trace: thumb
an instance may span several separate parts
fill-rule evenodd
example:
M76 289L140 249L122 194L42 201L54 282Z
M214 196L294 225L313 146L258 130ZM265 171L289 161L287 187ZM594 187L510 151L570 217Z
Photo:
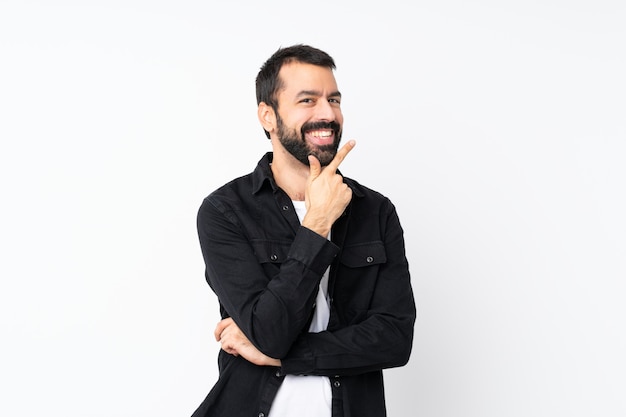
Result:
M319 176L321 172L321 165L318 159L313 155L309 155L308 158L310 169L310 175L309 180L311 180Z

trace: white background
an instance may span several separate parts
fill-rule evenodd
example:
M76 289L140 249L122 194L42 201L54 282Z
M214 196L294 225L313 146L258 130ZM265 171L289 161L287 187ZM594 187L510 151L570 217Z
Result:
M326 50L335 58L345 117L345 137L358 141L341 171L392 198L403 223L419 314L412 357L407 367L386 371L389 416L625 416L626 412L625 308L626 203L626 4L622 1L387 1L383 2L201 1L60 1L0 0L0 327L0 416L169 417L190 415L215 382L217 346L211 333L219 317L216 299L205 282L195 226L196 211L204 195L231 179L252 170L269 145L256 118L254 79L260 66L278 47L304 42Z

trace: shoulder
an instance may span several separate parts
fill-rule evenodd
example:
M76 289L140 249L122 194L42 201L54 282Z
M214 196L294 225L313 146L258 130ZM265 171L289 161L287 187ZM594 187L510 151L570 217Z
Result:
M386 214L395 210L394 206L390 199L380 192L366 186L351 178L344 177L344 181L353 190L353 200L352 204L354 209L360 210L364 210L369 212L374 211L382 212Z
M246 174L230 181L216 189L204 198L201 204L201 210L213 207L221 211L226 211L228 207L237 207L244 200L246 195L252 195L252 174Z
M252 172L234 179L225 184L209 194L203 201L202 205L214 204L217 205L227 205L230 203L238 204L243 201L250 201L255 193L264 188L270 182L271 174L270 164L272 160L273 154L269 151L259 160L256 167Z

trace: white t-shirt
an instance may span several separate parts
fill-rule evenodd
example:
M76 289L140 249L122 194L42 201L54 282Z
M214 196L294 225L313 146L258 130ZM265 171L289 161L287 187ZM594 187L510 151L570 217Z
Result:
M329 378L321 376L287 375L278 391L270 410L269 417L331 417L332 393ZM330 313L328 298L328 284L329 270L327 269L320 282L318 293L316 299L316 307L309 331L314 333L326 330L328 324ZM301 223L306 213L305 201L292 201Z

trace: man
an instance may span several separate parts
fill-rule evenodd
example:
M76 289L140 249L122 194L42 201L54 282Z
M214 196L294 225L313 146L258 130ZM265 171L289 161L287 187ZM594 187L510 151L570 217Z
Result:
M416 313L402 231L394 206L384 196L340 175L338 167L355 145L351 140L339 149L342 130L341 96L334 77L335 63L328 54L305 44L280 49L262 65L256 81L259 120L272 146L252 173L232 181L211 194L203 201L198 214L198 233L206 268L206 280L219 299L222 318L214 333L222 348L218 358L220 378L193 416L214 417L228 416L273 417L386 416L382 374L382 369L406 365L410 356Z

